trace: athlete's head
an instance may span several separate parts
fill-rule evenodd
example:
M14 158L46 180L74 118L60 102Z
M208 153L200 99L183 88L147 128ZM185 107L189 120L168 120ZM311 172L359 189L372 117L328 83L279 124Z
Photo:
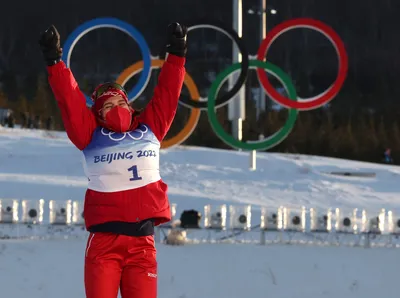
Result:
M134 111L128 104L128 96L123 87L116 83L111 82L107 82L96 87L92 95L93 104L92 108L101 125L115 132L127 132L131 124Z

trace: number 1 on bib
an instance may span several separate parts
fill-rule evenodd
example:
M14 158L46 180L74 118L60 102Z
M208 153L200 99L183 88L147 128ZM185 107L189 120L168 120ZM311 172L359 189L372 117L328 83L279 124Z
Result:
M131 171L132 173L132 178L130 178L130 181L133 181L142 180L142 176L141 178L138 174L137 166L135 165L128 169L128 171Z

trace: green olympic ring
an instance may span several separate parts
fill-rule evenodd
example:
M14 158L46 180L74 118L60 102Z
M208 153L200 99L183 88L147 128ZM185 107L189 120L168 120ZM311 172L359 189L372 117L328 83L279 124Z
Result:
M297 109L289 109L289 113L288 118L284 126L279 131L265 139L256 141L251 141L243 142L235 138L226 132L218 121L216 113L215 102L218 93L224 82L228 79L230 75L240 70L241 66L241 63L237 63L232 65L219 74L211 86L208 98L208 118L212 128L220 139L234 148L248 150L266 150L275 146L284 140L293 128L296 121L298 112ZM283 85L288 94L288 98L294 101L297 101L297 96L295 88L288 75L283 72L280 68L268 62L257 60L251 60L249 64L249 69L263 68L269 73L275 76Z

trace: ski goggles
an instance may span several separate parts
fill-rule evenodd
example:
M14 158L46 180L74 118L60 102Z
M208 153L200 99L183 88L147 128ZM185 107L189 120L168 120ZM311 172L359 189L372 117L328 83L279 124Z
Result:
M123 87L117 83L112 82L108 82L101 85L97 88L95 90L92 95L92 100L95 101L106 92L109 90L116 90L122 93L127 101L128 97L127 93Z

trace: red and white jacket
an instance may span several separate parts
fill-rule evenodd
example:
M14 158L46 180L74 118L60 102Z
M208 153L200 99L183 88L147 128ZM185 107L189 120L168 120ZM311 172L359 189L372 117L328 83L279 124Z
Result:
M112 192L101 192L90 189L86 190L84 212L86 228L88 229L92 226L109 222L125 222L132 223L154 218L156 225L170 221L170 208L167 196L167 186L161 179L157 181L138 188ZM66 132L70 140L82 152L91 142L93 134L99 125L93 112L86 105L86 100L77 83L70 69L62 61L54 65L48 67L49 81L59 107ZM168 131L174 118L185 75L185 58L178 57L170 54L162 67L154 93L153 97L141 114L135 118L129 130L135 130L141 123L147 125L161 143Z

